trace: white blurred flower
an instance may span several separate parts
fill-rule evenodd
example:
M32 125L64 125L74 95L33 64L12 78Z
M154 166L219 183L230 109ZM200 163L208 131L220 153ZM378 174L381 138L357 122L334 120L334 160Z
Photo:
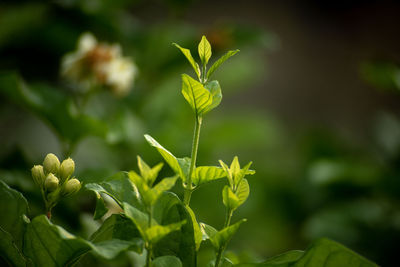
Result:
M117 44L110 45L106 43L99 43L91 33L83 33L78 42L78 47L76 51L69 53L62 58L61 72L62 76L88 90L94 85L102 85L110 88L112 92L119 96L126 95L130 90L133 84L134 79L137 73L137 68L131 59L122 56L121 47Z

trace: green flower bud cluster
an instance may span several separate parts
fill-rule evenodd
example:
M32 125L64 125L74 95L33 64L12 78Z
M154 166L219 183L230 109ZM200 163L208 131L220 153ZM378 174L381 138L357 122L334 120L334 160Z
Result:
M34 181L40 188L48 211L57 204L58 200L62 197L73 194L79 191L81 187L81 184L79 180L72 176L75 170L75 165L74 161L70 158L64 159L61 164L56 155L50 153L46 155L42 165L36 165L31 169L32 177Z

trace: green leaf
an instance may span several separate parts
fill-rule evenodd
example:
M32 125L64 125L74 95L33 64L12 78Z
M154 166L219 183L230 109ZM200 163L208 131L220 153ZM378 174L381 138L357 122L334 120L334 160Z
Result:
M221 247L226 245L237 231L242 223L246 221L246 219L243 219L238 222L232 225L227 227L216 233L212 236L208 236L215 249L217 249L217 250ZM208 233L211 234L211 233L212 232Z
M139 231L136 227L131 220L119 214L113 214L105 220L103 224L94 232L90 238L90 242L97 243L104 241L115 239L123 240L132 242L130 249L138 253L142 253L144 244Z
M192 181L197 187L197 185L201 185L208 182L225 177L226 175L225 171L221 167L211 166L198 166L200 167L196 167L194 176Z
M177 159L172 153L167 150L162 146L153 138L149 135L145 134L145 138L149 144L157 149L157 150L174 172L179 175L184 182L186 181L186 175L182 167L181 168L181 164L184 165L187 160L183 159Z
M204 223L200 223L200 227L203 235L202 240L206 240L209 239L217 234L218 232L215 228L211 226Z
M170 233L167 238L160 240L153 248L153 250L155 257L170 255L174 255L179 257L185 267L196 266L196 245L194 228L195 227L188 211L178 197L173 193L169 192L165 192L156 203L153 209L153 218L161 225L166 225L186 220L186 224L182 225L180 230Z
M142 160L140 156L137 156L138 160L138 165L141 175L146 181L149 186L152 186L158 175L163 166L163 163L160 163L155 166L152 168L151 168Z
M222 95L221 88L218 81L214 80L209 82L208 82L203 86L208 90L209 90L212 96L212 103L208 106L204 112L204 114L208 113L210 111L215 108L221 103L222 99Z
M108 210L106 206L103 198L99 193L95 192L96 196L96 206L93 218L95 220L101 219L107 212Z
M151 189L152 194L153 192L154 198L152 201L152 205L161 195L161 194L170 189L174 186L178 177L179 176L173 176L175 177L165 178L162 180L155 186Z
M85 185L85 188L95 192L97 197L102 194L105 194L111 197L121 208L123 202L126 202L133 206L142 208L140 203L138 199L133 186L126 172L119 172L111 176L98 183L90 183ZM105 208L104 203L97 201L97 203L101 207L96 207L96 211L98 209L99 214L95 217L97 218L103 213Z
M182 47L175 43L173 43L185 56L193 68L198 78L199 79L200 79L201 73L199 65L196 63L191 54L190 50Z
M27 226L24 245L24 254L28 256L33 261L35 266L69 266L78 261L81 256L90 251L94 252L99 256L107 259L111 259L115 257L120 253L128 249L132 246L132 242L128 241L115 239L99 242L95 244L71 234L62 228L51 223L46 216L42 215L35 218Z
M249 185L247 179L243 178L245 179L242 179L235 194L236 194L237 197L239 201L238 206L238 207L242 205L247 199L249 195L250 191Z
M11 188L4 182L0 180L0 203L2 203L0 206L0 224L0 254L11 266L26 266L29 260L24 255L22 252L23 241L26 228L26 224L29 219L24 215L28 213L28 203L21 193Z
M196 251L198 251L200 247L201 243L203 239L203 235L200 229L200 227L196 219L196 217L192 209L188 206L185 207L190 216L193 227L194 233L194 238L196 247Z
M226 61L228 59L234 55L241 50L232 50L230 51L229 51L216 61L211 67L208 71L207 74L207 79L209 79L215 71L216 69L220 67L220 65Z
M125 214L128 218L132 220L135 225L143 238L147 241L146 238L146 232L149 227L149 217L147 213L143 212L129 204L129 203L124 202L123 205L123 209ZM152 224L156 224L156 223L153 218L152 223Z
M229 186L226 185L223 189L222 193L223 199L223 203L227 208L229 210L235 210L239 205L240 200L239 199Z
M209 90L204 87L201 83L195 80L186 74L182 74L182 93L184 97L191 107L197 116L201 116L205 112L206 112L208 107L212 104L212 95Z
M182 267L182 263L179 258L178 258L174 256L163 256L157 258L152 261L152 266L155 267Z
M238 264L234 267L314 267L329 266L352 267L356 266L369 267L377 267L378 265L368 260L340 244L334 241L325 238L321 238L313 242L312 244L305 252L301 251L290 251L280 255L271 258L262 263Z
M56 88L52 88L46 85L33 86L29 86L23 82L19 75L15 73L0 74L0 93L4 94L9 100L24 108L32 112L48 124L64 139L72 143L75 143L87 135L105 137L107 130L107 125L100 121L87 115L78 113L74 111L72 99L67 96L63 91Z
M202 36L202 38L198 46L198 53L203 65L206 65L208 62L212 54L211 47L211 46L206 37L204 36Z
M184 225L186 222L186 220L180 222L167 225L156 225L152 226L146 230L146 239L153 244L155 244L160 240L167 236L168 235L172 232L179 230L183 224Z

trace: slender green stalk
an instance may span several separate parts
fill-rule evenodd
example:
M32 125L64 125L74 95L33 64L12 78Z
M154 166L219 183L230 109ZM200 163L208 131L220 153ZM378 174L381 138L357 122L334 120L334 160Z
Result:
M190 202L191 195L193 191L192 182L192 178L193 172L195 169L197 155L199 142L200 132L202 121L202 117L196 115L194 133L193 141L192 145L191 160L187 183L184 194L184 204L188 206L189 206Z
M146 259L146 267L151 267L152 265L151 261L152 253L152 244L149 242L147 242L146 245L147 252ZM152 225L152 208L151 206L148 210L149 218L148 225L149 229Z
M224 251L226 247L226 243L225 245L221 246L220 247L218 250L215 265L215 267L218 267L221 261L222 256ZM224 228L229 227L231 219L233 214L233 210L229 209L227 211L226 220L225 218Z

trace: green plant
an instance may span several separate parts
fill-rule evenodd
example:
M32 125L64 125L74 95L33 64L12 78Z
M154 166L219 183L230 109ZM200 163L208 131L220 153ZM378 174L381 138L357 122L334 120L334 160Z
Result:
M311 267L328 266L377 266L334 241L323 239L316 240L306 251L291 251L272 258L262 263L244 263L234 264L224 256L224 250L245 219L231 224L232 214L247 200L250 190L246 175L253 175L256 171L250 170L251 162L241 167L237 156L229 166L220 160L220 166L196 166L201 126L205 115L220 104L222 97L221 88L218 81L210 79L217 68L230 57L236 54L238 50L230 51L218 60L207 70L207 64L212 55L211 46L204 35L198 47L201 66L195 62L189 50L176 45L186 57L193 68L198 81L186 74L182 74L182 94L194 112L194 132L191 157L177 158L149 135L145 135L147 142L156 149L175 173L175 176L162 179L157 178L163 166L162 162L151 168L141 157L137 157L139 171L119 172L107 178L85 184L85 188L95 193L96 201L94 220L105 219L98 230L90 236L88 240L73 235L49 221L51 210L62 196L78 191L81 183L71 176L74 171L74 162L69 158L60 163L56 155L47 154L42 166L37 165L32 168L32 177L41 190L46 206L47 217L43 215L37 216L30 221L27 216L28 212L28 204L23 195L0 181L0 201L8 204L0 206L0 212L7 215L0 218L0 248L2 257L14 266L62 266L75 264L87 253L91 251L100 258L111 259L126 251L130 251L141 254L145 249L146 253L146 267L177 266L197 266L197 254L203 242L209 242L215 248L215 258L208 266L307 266ZM190 207L191 196L196 189L210 182L224 178L228 181L222 192L222 202L226 208L226 219L221 231L207 224L197 222L196 214ZM105 216L109 210L107 201L110 197L120 207L120 213ZM184 189L183 196L179 197L171 191L179 177Z

